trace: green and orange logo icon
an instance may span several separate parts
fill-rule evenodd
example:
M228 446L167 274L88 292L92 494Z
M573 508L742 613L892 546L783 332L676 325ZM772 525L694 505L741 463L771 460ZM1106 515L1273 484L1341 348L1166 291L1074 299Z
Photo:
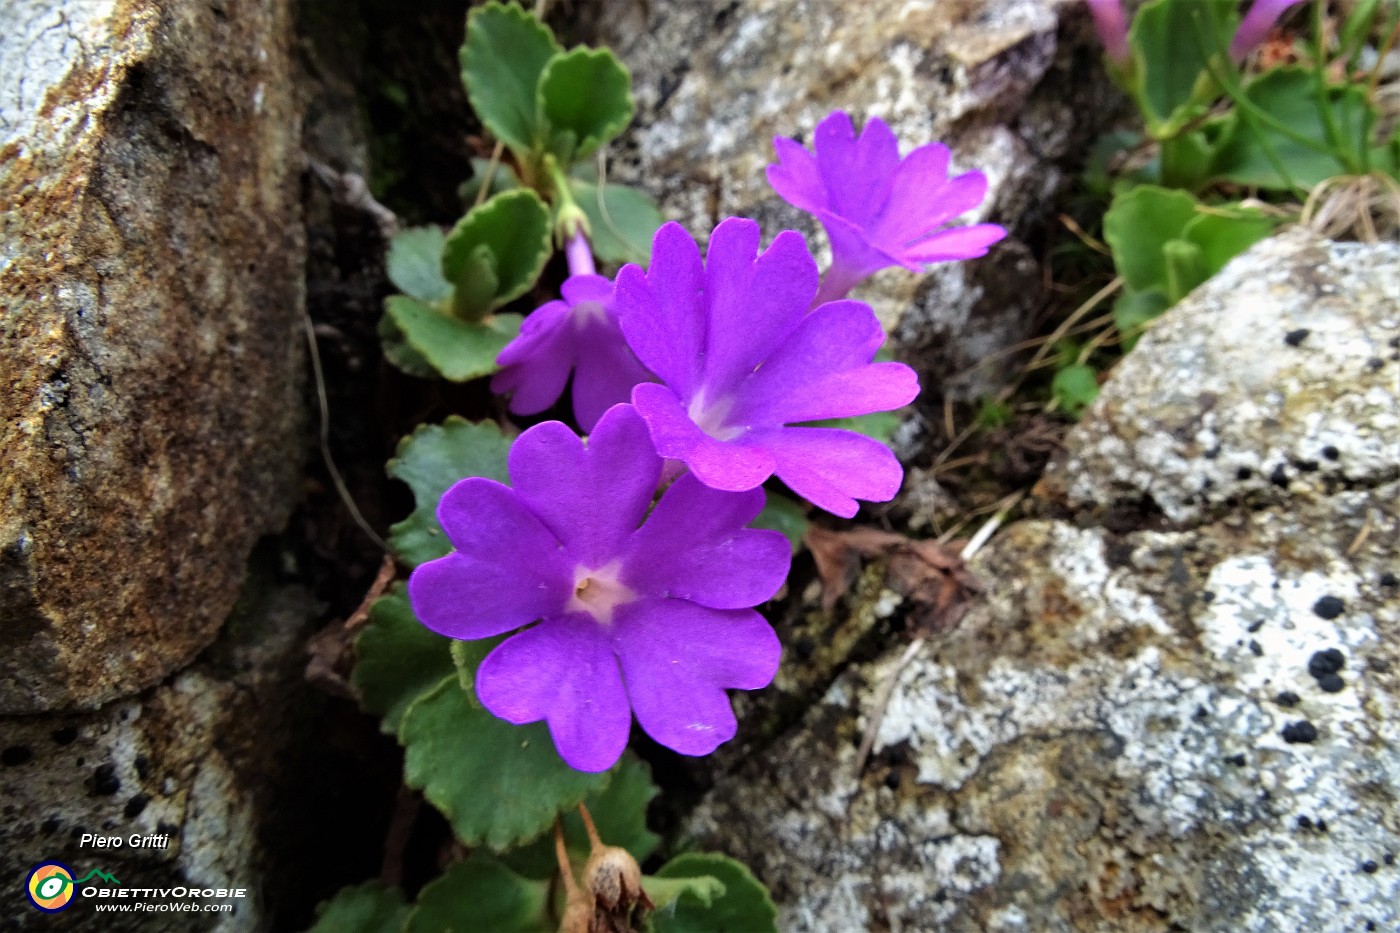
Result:
M69 867L60 862L42 862L33 868L26 879L26 891L30 901L39 910L52 913L64 910L71 904L75 893L75 886L73 872Z

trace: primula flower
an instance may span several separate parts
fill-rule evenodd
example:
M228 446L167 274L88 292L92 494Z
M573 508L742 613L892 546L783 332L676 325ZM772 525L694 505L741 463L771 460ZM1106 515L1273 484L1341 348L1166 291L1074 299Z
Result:
M857 139L849 114L836 110L816 127L813 154L794 140L776 136L773 142L780 162L767 168L769 183L785 201L818 217L827 232L834 259L822 285L819 302L844 297L854 285L880 269L897 264L917 273L928 263L979 257L1006 234L1002 227L989 223L939 230L951 220L978 206L986 195L987 177L974 171L949 179L949 149L937 142L918 147L901 160L895 135L881 119L871 117Z
M1285 11L1302 0L1255 0L1237 30L1229 47L1229 56L1237 63L1242 62L1252 51L1264 42L1271 30Z
M800 234L783 231L758 258L759 226L751 220L731 217L714 229L703 264L696 242L676 223L667 223L655 235L649 272L629 264L618 273L616 302L624 337L637 356L662 382L635 386L632 398L661 456L683 462L706 486L729 491L751 490L774 474L817 506L848 518L857 512L856 499L887 501L897 493L903 473L893 453L877 441L851 431L789 425L895 409L910 402L918 392L917 378L909 367L896 363L870 364L885 336L871 308L857 301L834 301L807 312L818 285L818 270Z
M758 689L770 683L779 663L780 645L770 625L752 607L770 598L784 582L790 562L790 546L779 532L744 528L763 507L763 493L730 494L707 488L692 476L678 478L651 509L662 465L634 408L622 404L607 411L586 443L560 422L544 422L520 434L509 455L510 487L485 478L465 478L441 498L437 517L456 551L415 569L407 587L415 613L428 628L455 639L482 639L521 629L488 653L476 672L475 690L486 710L516 725L545 719L557 748L568 765L583 771L604 771L618 759L628 739L632 710L644 730L659 742L687 756L707 754L735 735L736 723L725 689Z
M1128 28L1121 0L1087 0L1097 33L1109 60L1121 66L1127 64L1132 57L1128 41Z
M545 303L524 319L519 335L501 351L496 360L502 368L493 378L490 389L497 394L511 393L509 410L520 415L536 414L552 406L562 395L570 372L574 372L572 396L575 417L584 431L591 430L609 406L627 402L633 386L651 377L623 342L614 308L614 283L596 274L571 275L562 286L563 299Z

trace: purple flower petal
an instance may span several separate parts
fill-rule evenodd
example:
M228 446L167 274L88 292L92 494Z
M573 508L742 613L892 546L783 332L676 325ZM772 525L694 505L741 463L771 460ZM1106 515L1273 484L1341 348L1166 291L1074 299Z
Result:
M1239 27L1229 47L1229 55L1234 62L1242 62L1250 53L1267 39L1269 33L1286 10L1302 0L1254 0Z
M885 337L872 309L859 302L842 301L825 304L809 314L787 340L746 383L731 419L741 424L760 425L785 424L849 416L898 408L912 401L919 389L916 375L909 367L896 363L868 365Z
M707 253L705 281L708 312L704 380L709 391L724 393L750 374L802 320L819 284L819 272L801 235L789 230L779 234L768 249L756 258L760 236L758 224L748 219L730 218L715 227Z
M773 143L779 158L779 164L768 166L766 172L770 184L782 198L800 209L813 212L827 204L827 193L815 157L796 141L782 137L774 137Z
M470 478L457 483L443 495L437 516L458 552L417 567L408 582L410 600L418 617L427 627L450 637L468 639L490 637L525 625L556 609L572 590L571 567L561 559L559 542L539 520L519 502L509 488L486 478Z
M571 559L595 569L615 558L647 513L660 476L661 460L653 450L646 425L630 405L617 405L600 419L585 448L584 441L561 422L545 422L527 430L513 443L508 460L511 478L517 497L565 547Z
M602 772L617 762L629 738L631 714L609 633L588 615L577 613L560 618L547 620L502 642L483 660L476 673L476 692L483 706L495 716L518 725L545 719L556 747L567 764L579 771Z
M693 474L680 477L666 492L642 528L633 535L623 562L628 569L624 579L635 591L653 596L685 599L715 609L748 608L772 598L784 582L791 562L791 547L779 532L744 528L763 509L764 495L758 488L741 493L720 492L705 486Z
M986 176L980 172L969 172L950 179L945 176L948 157L946 148L935 144L917 150L904 162L896 176L889 206L879 223L869 231L872 240L890 247L906 245L924 237L937 228L976 208L985 198L988 185ZM942 166L936 176L929 169L934 165Z
M725 689L757 689L767 685L777 671L781 650L777 637L764 619L752 610L714 610L681 600L647 599L622 607L615 625L618 654L629 699L644 730L658 742L684 755L706 755L736 734L736 723Z
M1127 64L1132 57L1128 41L1128 29L1122 5L1122 0L1087 0L1088 5L1100 40L1104 46L1107 57L1120 66Z
M776 475L794 491L819 507L839 516L849 518L855 515L858 509L857 499L878 502L889 501L897 494L903 478L902 468L890 450L874 439L848 431L825 428L806 428L794 427L765 432L758 441L777 459Z
M951 229L936 233L909 247L907 255L921 262L933 262L964 258L975 258L986 254L989 247L1005 237L1005 230L997 225L979 224Z
M569 337L569 307L564 301L553 301L539 307L524 320L520 335L503 349L496 360L502 368L492 379L491 392L498 394L511 394L510 410L521 415L535 414L553 405L563 392L573 363L573 350Z
M634 265L627 265L618 273L617 296L621 327L627 342L642 364L668 384L687 391L699 382L704 350L704 317L694 312L703 300L704 271L697 245L678 223L671 222L662 226L654 236L651 265L647 274Z
M739 491L755 488L773 473L775 462L767 452L748 444L722 441L706 433L692 419L672 390L665 386L645 384L633 388L633 404L647 424L656 450L662 457L682 461L705 484L720 490Z
M875 218L887 199L891 176L899 165L898 141L887 125L877 117L868 118L860 136L856 137L850 116L842 111L834 111L816 128L814 145L818 164L829 196L828 205L835 212L863 225Z

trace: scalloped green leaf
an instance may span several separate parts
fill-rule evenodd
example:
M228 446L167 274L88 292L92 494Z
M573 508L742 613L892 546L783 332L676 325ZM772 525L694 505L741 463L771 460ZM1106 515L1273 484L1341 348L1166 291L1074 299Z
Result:
M397 888L390 888L377 881L371 881L357 886L344 888L332 898L317 907L317 921L308 933L400 933L411 909Z
M803 507L789 497L767 491L764 507L751 523L751 527L778 531L787 537L795 554L800 548L803 537L810 526L810 522Z
M1205 65L1212 56L1219 56L1223 63L1224 53L1239 21L1234 11L1235 0L1149 0L1134 14L1129 30L1129 40L1139 77L1139 101L1150 128L1158 138L1170 134L1206 109L1218 93Z
M569 181L575 201L585 213L589 223L594 254L599 260L617 264L632 262L645 266L649 262L652 242L655 233L665 221L655 201L645 192L625 185L607 184L600 187L596 183L575 177Z
M407 339L387 310L380 317L377 327L377 332L381 342L381 348L387 360L399 370L411 376L427 379L438 377L438 373L428 361L407 343Z
M632 119L635 107L631 92L631 76L620 60L609 50L578 47L549 59L539 77L536 106L545 127L547 148L558 158L560 165L566 169L575 162L588 156L623 131Z
M643 884L659 907L650 919L655 933L724 933L729 930L747 933L776 933L777 912L767 890L742 863L722 855L706 853L692 853L679 856L662 867L653 878L644 878ZM654 882L688 880L692 883L678 892L663 889ZM663 909L658 895L672 897ZM718 882L723 890L716 892L713 882Z
M489 422L473 423L457 416L449 416L441 425L422 425L399 443L395 456L387 464L386 471L390 477L405 482L413 492L416 507L410 517L390 527L389 544L398 558L411 567L445 555L452 549L436 518L437 505L444 492L462 478L477 476L508 482L507 461L511 441L496 424Z
M415 618L404 583L396 583L390 593L375 601L371 608L369 621L355 641L357 659L350 681L358 689L363 709L381 717L381 731L394 736L405 712L416 699L454 671L450 650L451 640L427 629Z
M543 144L543 128L537 101L537 91L541 75L550 59L563 51L548 28L529 12L515 4L504 4L494 0L472 10L467 19L466 37L460 53L462 77L470 103L485 127L516 154L523 157Z
M450 865L443 874L421 889L417 904L404 927L404 933L450 933L454 931L489 931L493 933L555 933L557 921L551 919L548 912L549 886L548 881L534 881L523 878L499 862L481 853L474 853L470 858Z
M400 724L399 739L404 748L404 781L417 790L447 818L459 840L466 846L484 845L499 852L532 840L550 827L558 813L574 806L590 792L604 788L612 772L593 774L573 770L558 756L544 722L519 727L498 719L472 701L453 673L411 705Z
M535 282L552 252L550 211L538 195L530 189L518 188L500 193L470 210L446 237L442 258L442 274L458 291L474 296L471 307L459 306L458 313L468 317L477 317L523 295ZM484 264L495 278L488 292L478 281Z
M399 332L403 334L405 345L442 377L451 381L462 382L492 374L497 370L496 356L518 334L522 319L518 314L506 313L489 316L480 321L468 321L450 316L407 296L397 295L386 298L386 312Z
M386 272L391 282L403 293L427 304L432 305L451 297L453 286L442 276L441 265L445 235L436 225L407 229L395 234L390 243L386 259Z
M603 843L627 849L640 864L652 854L660 844L660 837L646 828L647 805L660 792L652 782L649 766L628 750L613 770L613 775L606 787L589 795L584 801ZM501 861L526 878L546 880L558 872L552 834L546 834L528 845L502 856ZM572 859L580 865L587 861L589 841L580 816L575 809L563 814L566 845Z
M856 416L811 422L811 426L848 430L858 433L887 444L904 419L896 411L885 411Z
M1104 238L1110 247L1117 270L1129 288L1138 291L1166 287L1167 273L1163 247L1169 240L1179 238L1188 223L1196 216L1197 200L1188 192L1144 185L1115 198L1104 217Z

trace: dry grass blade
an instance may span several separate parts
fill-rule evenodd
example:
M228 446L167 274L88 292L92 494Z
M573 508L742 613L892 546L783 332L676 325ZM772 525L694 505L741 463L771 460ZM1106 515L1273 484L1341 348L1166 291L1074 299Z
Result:
M1299 222L1321 235L1333 239L1352 239L1370 243L1400 239L1400 182L1383 173L1375 172L1357 176L1338 176L1324 181L1315 186L1303 208Z

